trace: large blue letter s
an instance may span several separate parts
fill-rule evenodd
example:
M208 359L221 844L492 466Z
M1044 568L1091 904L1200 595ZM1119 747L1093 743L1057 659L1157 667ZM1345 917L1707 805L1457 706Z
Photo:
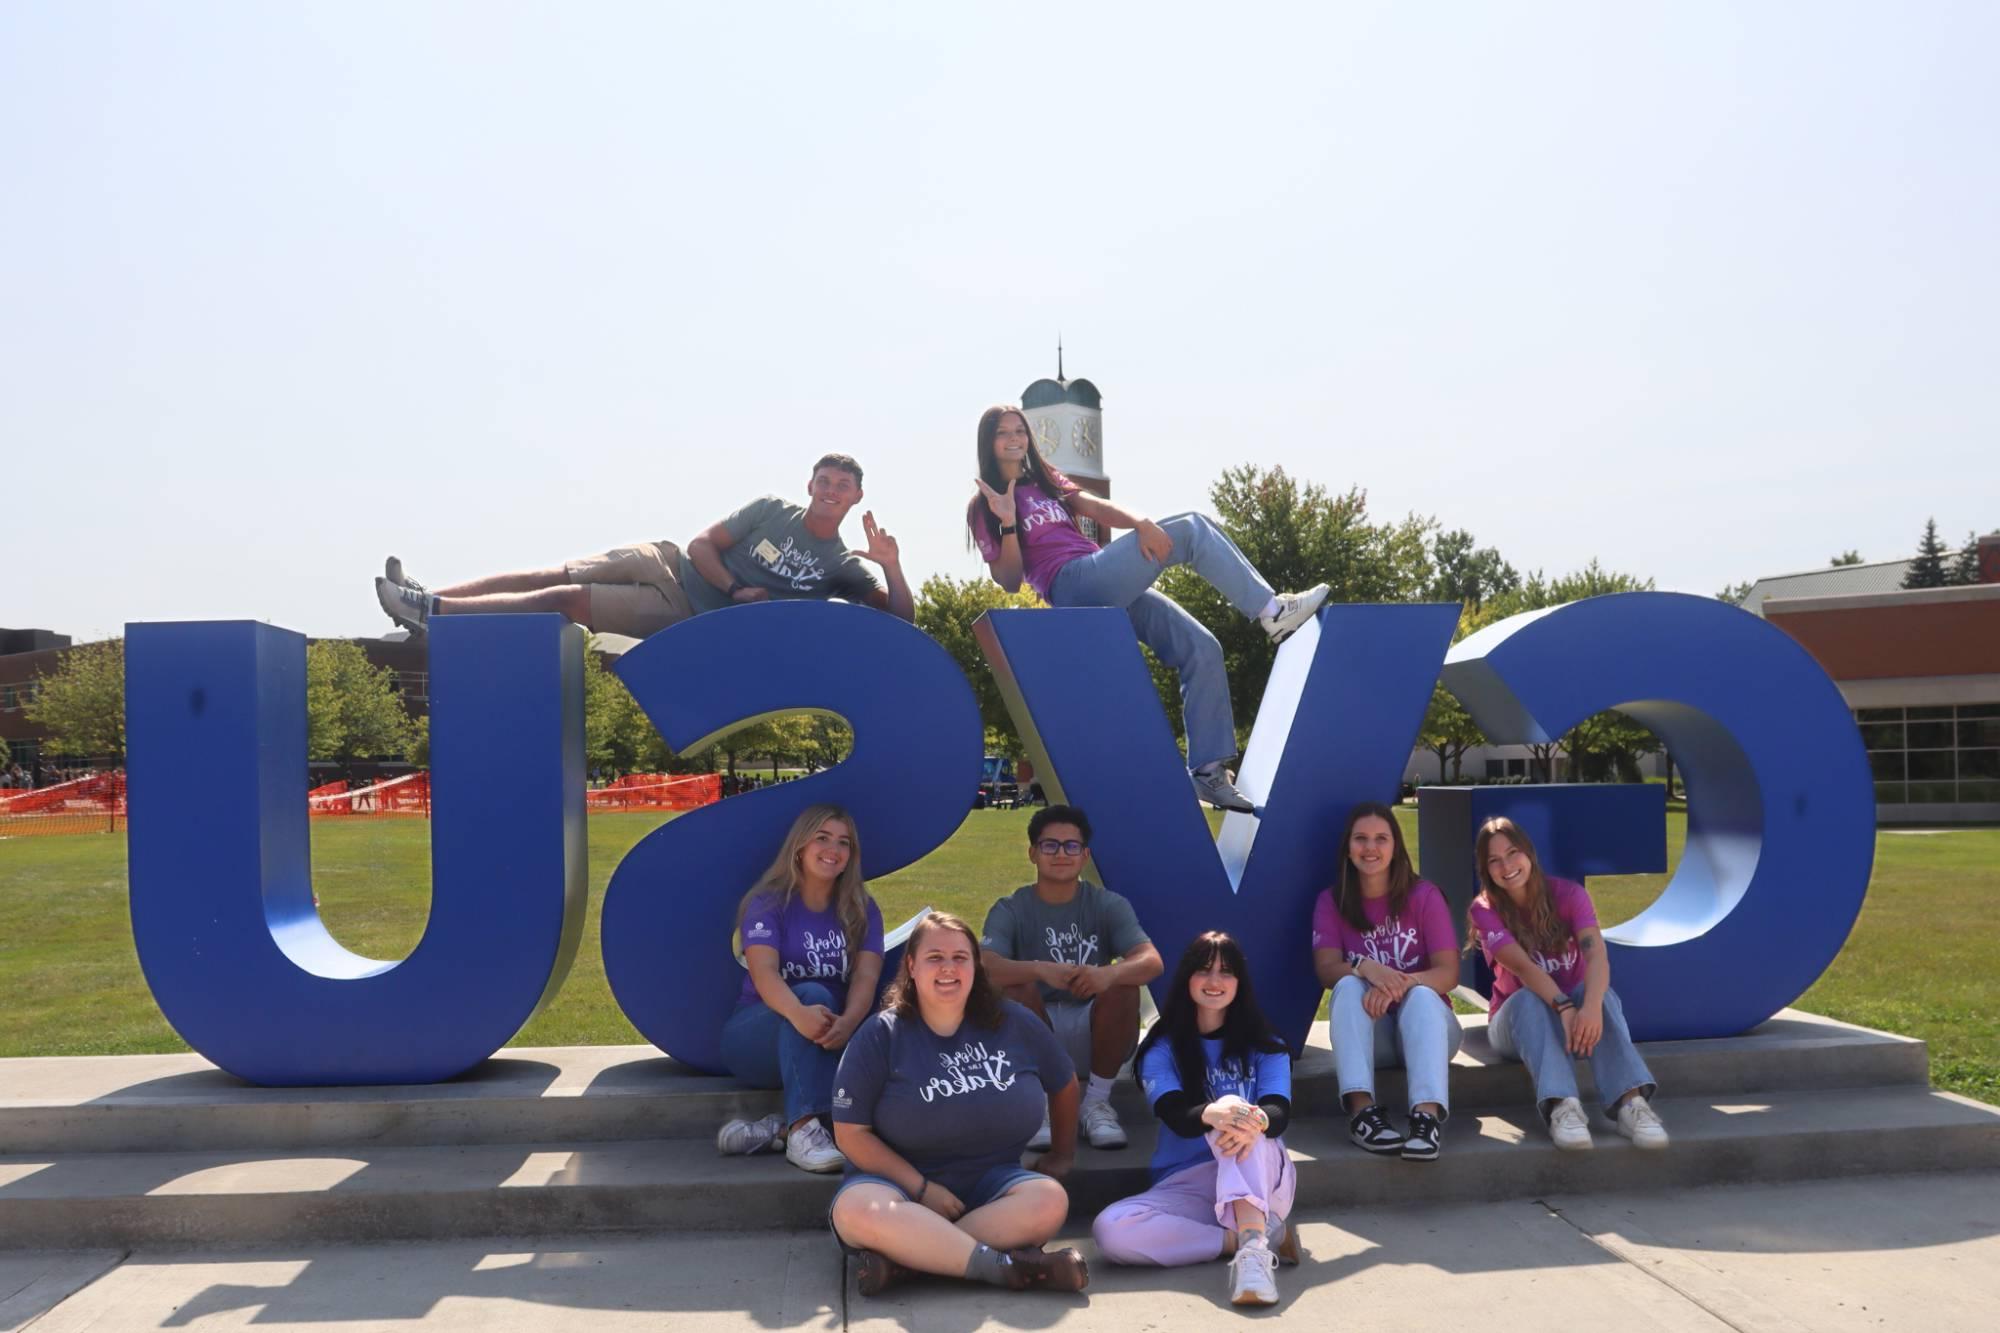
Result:
M953 659L923 632L884 612L844 604L798 601L720 610L695 617L649 638L622 658L617 672L675 751L695 751L729 730L777 712L818 711L846 718L854 734L852 755L825 773L735 797L675 819L647 835L620 863L606 888L601 927L606 975L620 1006L645 1037L687 1065L720 1071L720 1030L735 1004L743 975L729 948L736 904L775 854L792 819L806 806L824 801L848 807L856 819L864 875L872 879L916 860L947 840L966 816L979 779L983 733L976 699Z
M1734 1035L1760 1023L1797 998L1836 957L1858 914L1872 868L1875 821L1871 778L1860 738L1838 690L1804 649L1775 626L1716 600L1661 592L1598 597L1501 621L1453 647L1442 678L1494 742L1549 742L1595 712L1616 707L1659 735L1685 774L1689 798L1687 840L1680 867L1661 897L1638 917L1607 931L1616 984L1640 1040Z

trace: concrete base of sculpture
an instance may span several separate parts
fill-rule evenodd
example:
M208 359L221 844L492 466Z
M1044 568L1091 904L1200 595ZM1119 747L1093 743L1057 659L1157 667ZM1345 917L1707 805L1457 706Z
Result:
M719 1158L713 1132L726 1117L776 1111L779 1097L688 1072L650 1047L513 1048L453 1083L416 1088L267 1089L244 1085L194 1055L0 1060L0 1247L119 1247L433 1238L715 1228L721 1198L730 1228L820 1227L837 1178L807 1176L775 1156ZM1492 1056L1481 1017L1466 1018L1467 1039L1452 1074L1455 1111L1440 1162L1423 1168L1368 1157L1347 1144L1324 1023L1316 1026L1298 1073L1293 1148L1302 1208L1501 1199L1868 1174L2000 1167L2000 1110L1928 1088L1925 1044L1788 1010L1750 1034L1729 1040L1651 1043L1642 1048L1663 1089L1656 1103L1674 1138L1666 1153L1640 1153L1599 1120L1593 1153L1558 1153L1534 1120L1525 1071ZM1120 1152L1082 1151L1071 1185L1074 1229L1111 1199L1143 1187L1153 1130L1137 1089L1125 1078L1115 1094L1134 1146ZM1399 1106L1402 1075L1384 1070L1378 1096Z

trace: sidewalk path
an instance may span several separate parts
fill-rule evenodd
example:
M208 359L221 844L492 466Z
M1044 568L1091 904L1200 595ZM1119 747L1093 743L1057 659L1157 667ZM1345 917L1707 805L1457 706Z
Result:
M1281 1305L1249 1316L1324 1330L1357 1324L1475 1328L1485 1333L1583 1323L1635 1330L1992 1330L2000 1307L2000 1172L1912 1176L1396 1209L1312 1210L1301 1218L1306 1263L1280 1272ZM844 1285L837 1251L823 1233L733 1233L706 1235L575 1237L236 1250L0 1254L0 1328L56 1333L87 1329L426 1330L629 1330L900 1329L963 1333L985 1325L1080 1332L1227 1327L1224 1266L1169 1271L1118 1269L1095 1262L1088 1297L1018 1295L930 1281L865 1302Z

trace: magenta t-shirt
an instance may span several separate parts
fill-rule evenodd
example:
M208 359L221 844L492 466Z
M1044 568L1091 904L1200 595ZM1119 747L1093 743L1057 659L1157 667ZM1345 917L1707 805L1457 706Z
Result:
M743 915L741 931L744 948L754 945L775 948L779 957L779 976L787 985L806 979L824 984L834 996L834 1012L844 1011L852 968L844 929L835 911L814 912L808 908L796 894L781 912L777 907L782 895L772 893L753 898ZM880 909L871 896L865 899L866 929L860 950L881 955L884 950L884 932ZM745 973L738 1004L763 1003L751 977Z
M1316 899L1312 921L1312 948L1352 952L1405 973L1421 972L1430 966L1430 953L1456 951L1459 945L1442 892L1430 881L1419 879L1413 884L1402 914L1391 919L1388 912L1389 896L1362 900L1363 913L1372 925L1366 933L1356 931L1337 910L1333 888L1323 890Z
M1522 946L1534 963L1544 970L1564 993L1571 992L1585 981L1586 967L1576 940L1577 933L1597 926L1593 903L1584 887L1578 882L1552 877L1547 880L1557 914L1570 930L1570 937L1559 952L1551 957L1526 945ZM1517 942L1483 894L1471 904L1469 916L1479 944L1495 976L1489 1009L1495 1013L1508 996L1522 987L1519 977L1496 960L1496 952L1511 942Z
M1023 480L1015 487L1017 538L1022 554L1024 577L1044 601L1049 601L1052 584L1062 567L1078 557L1094 554L1099 548L1079 531L1069 510L1062 501L1048 497L1033 483ZM983 496L976 500L970 527L981 556L990 564L1000 558L999 540L989 533L980 511L986 507ZM1067 493L1073 489L1063 475L1052 470L1052 480Z

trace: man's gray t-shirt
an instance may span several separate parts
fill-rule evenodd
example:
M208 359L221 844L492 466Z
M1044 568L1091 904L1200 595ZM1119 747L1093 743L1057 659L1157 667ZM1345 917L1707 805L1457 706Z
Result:
M859 602L882 587L860 558L853 556L838 535L831 539L816 538L805 526L805 508L768 495L745 505L721 521L735 542L719 554L724 568L736 581L768 590L773 599L821 599L837 597ZM717 610L733 604L727 589L710 585L683 551L680 577L695 613Z
M988 912L982 931L981 946L1009 960L1103 966L1150 941L1127 898L1088 881L1079 881L1075 895L1067 903L1046 904L1030 884L997 901ZM1068 992L1042 984L1040 988L1044 1003L1073 1001Z

